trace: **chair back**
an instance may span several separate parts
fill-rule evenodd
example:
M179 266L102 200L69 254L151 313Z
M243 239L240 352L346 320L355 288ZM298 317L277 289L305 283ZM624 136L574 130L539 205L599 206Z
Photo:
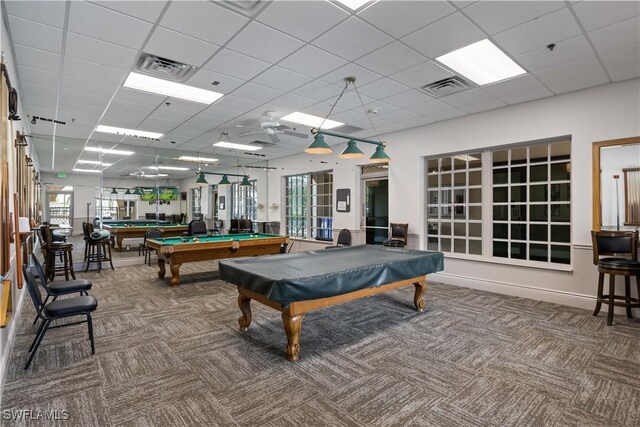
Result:
M40 262L37 257L33 252L31 256L32 263L39 277L41 283L46 290L48 287L48 280L44 269L42 264Z
M189 223L188 228L188 235L205 234L207 234L207 227L205 222L201 220L193 220Z
M408 223L391 223L390 226L391 230L390 237L392 239L405 241L403 242L407 245L408 227Z
M43 224L45 225L41 225L40 229L41 243L43 243L43 248L48 248L51 246L52 240L52 235L50 227L48 224Z
M146 245L147 240L150 239L155 239L160 238L163 236L162 231L158 228L153 228L146 231L144 237L143 244Z
M44 305L41 294L36 282L35 278L31 269L27 264L23 264L22 268L26 284L33 303L35 307L39 317L41 317L41 311Z
M346 229L342 229L339 233L336 246L351 246L351 235L350 230Z
M240 229L240 220L236 219L232 219L230 220L230 224L229 233L231 234L238 233Z
M242 219L240 220L239 221L239 227L241 232L252 232L253 230L253 225L251 220L249 219Z
M601 256L624 256L632 260L637 261L638 237L638 231L592 231L593 255L593 263L597 265Z

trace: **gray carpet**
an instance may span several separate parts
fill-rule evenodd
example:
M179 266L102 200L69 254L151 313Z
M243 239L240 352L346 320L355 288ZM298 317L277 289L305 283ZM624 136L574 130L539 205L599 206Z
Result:
M27 349L34 335L32 301L26 300L2 396L2 410L67 410L68 421L25 423L29 425L120 426L394 426L640 426L640 323L616 315L614 327L607 327L605 316L593 317L590 312L547 303L430 283L426 294L427 310L420 314L413 309L413 287L403 289L312 312L303 320L300 360L293 364L284 357L286 340L279 312L253 302L254 321L246 333L239 332L235 288L219 280L215 262L183 264L180 288L168 288L168 280L156 279L156 267L135 266L79 275L91 279L100 305L95 316L96 354L91 356L85 325L49 330L28 372L23 370ZM23 425L10 420L2 425Z

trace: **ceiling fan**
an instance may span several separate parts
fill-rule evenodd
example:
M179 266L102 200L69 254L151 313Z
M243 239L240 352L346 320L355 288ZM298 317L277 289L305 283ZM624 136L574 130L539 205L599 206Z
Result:
M274 117L275 113L273 112L266 112L265 114L268 118L268 120L260 123L260 129L258 130L248 132L235 136L237 137L241 137L253 134L263 133L269 136L272 142L277 143L281 141L277 134L282 134L302 138L306 138L309 136L303 133L295 132L295 129L285 125L282 125L276 121ZM244 128L248 126L237 125L237 127ZM259 129L256 126L255 129Z
M125 173L119 175L121 176L128 176L140 178L146 175L146 172L141 168L137 168L133 171L132 171Z

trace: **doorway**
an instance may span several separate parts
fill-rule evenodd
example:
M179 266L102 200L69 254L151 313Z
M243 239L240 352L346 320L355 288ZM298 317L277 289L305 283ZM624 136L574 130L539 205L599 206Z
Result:
M69 227L73 221L73 187L69 186L49 186L46 191L46 203L45 210L47 219L50 224L56 224Z
M388 179L385 173L385 176L367 177L363 177L362 181L364 200L362 226L364 231L366 244L381 245L388 237Z

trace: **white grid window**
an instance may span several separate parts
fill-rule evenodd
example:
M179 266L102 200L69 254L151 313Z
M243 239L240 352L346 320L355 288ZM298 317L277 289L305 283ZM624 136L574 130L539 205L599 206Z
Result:
M332 185L333 178L331 171L289 176L285 177L286 217L286 228L288 236L304 238L310 237L319 240L332 241L332 214L333 210Z
M253 221L257 220L256 212L257 198L256 180L250 180L251 187L246 187L240 186L240 183L236 182L232 183L231 192L232 214L232 218L237 219L248 219Z
M200 187L191 189L191 207L192 219L202 219L201 203L201 199L202 189L203 188Z

